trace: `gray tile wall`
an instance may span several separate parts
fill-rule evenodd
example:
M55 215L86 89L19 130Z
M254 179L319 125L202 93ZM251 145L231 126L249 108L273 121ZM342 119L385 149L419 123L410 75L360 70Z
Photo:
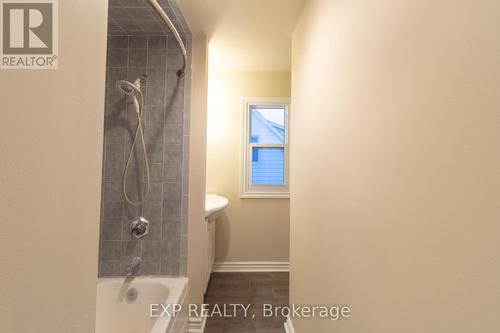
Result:
M187 264L187 229L189 138L191 72L189 59L187 75L181 79L175 74L182 64L182 58L175 40L145 0L110 0L109 20L104 146L99 267L99 276L125 276L125 268L133 257L140 256L144 261L138 273L142 275L185 275ZM148 74L147 81L142 88L145 98L145 113L144 120L146 146L149 157L151 181L150 193L142 207L129 205L122 196L122 178L125 165L132 143L137 121L132 100L119 93L115 87L116 81L122 79L132 82L143 74ZM136 150L131 163L127 183L129 195L137 199L141 189L144 171L141 148ZM171 17L186 43L190 56L191 50L191 37L186 23L174 1L160 0L160 4ZM150 234L141 240L134 239L128 232L129 220L141 214L151 222Z

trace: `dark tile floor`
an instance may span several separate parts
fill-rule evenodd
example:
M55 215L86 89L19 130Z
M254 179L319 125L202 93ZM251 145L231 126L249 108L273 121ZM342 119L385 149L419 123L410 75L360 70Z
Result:
M289 277L288 273L213 273L210 280L205 297L205 303L210 304L214 311L216 303L221 311L226 305L227 314L233 317L222 317L218 315L214 316L208 318L205 331L207 333L285 333L283 324L287 318L281 316L271 317L265 317L263 312L265 304L270 304L274 307L279 307L288 306L289 298ZM237 304L250 305L247 317L245 317L245 312L241 306L237 307L236 316L232 316L234 312L233 307L228 304Z

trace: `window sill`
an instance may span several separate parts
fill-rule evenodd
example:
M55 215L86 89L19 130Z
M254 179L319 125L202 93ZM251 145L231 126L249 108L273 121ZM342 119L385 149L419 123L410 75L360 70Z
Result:
M289 199L290 197L290 193L288 192L245 192L240 194L240 198L243 199Z

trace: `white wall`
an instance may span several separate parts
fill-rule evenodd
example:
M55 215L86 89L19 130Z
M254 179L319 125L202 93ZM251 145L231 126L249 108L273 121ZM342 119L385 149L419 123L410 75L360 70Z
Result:
M364 332L429 332L499 332L498 312L500 305L500 49L498 34L500 27L500 3L496 1L445 0L441 1L399 0L353 1L309 0L293 38L291 156L291 302L305 304L346 304L352 306L352 318L341 322L325 320L293 320L297 333Z
M203 299L205 284L205 264L206 252L204 246L204 236L206 233L205 210L206 162L206 132L208 79L207 58L207 42L206 37L202 36L193 37L192 85L190 129L189 193L189 215L188 238L188 267L189 289L189 302L195 304L199 304L203 303Z
M216 262L258 261L285 262L289 261L289 199L240 199L240 191L241 133L241 97L290 97L290 72L236 72L232 71L222 72L210 71L209 76L209 103L207 127L207 192L229 197L229 206L216 223Z
M66 1L59 1L59 37L60 69L56 71L34 71L0 70L0 118L0 268L0 331L7 333L88 333L94 331L97 266L103 126L106 44L107 1L90 0L82 1Z

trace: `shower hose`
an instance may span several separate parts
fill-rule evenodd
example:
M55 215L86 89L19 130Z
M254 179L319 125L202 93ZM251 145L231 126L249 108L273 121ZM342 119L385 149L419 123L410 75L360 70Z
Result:
M146 198L149 192L150 188L150 173L147 153L144 135L143 125L144 103L144 99L142 91L138 88L132 96L136 112L137 120L137 125L132 145L129 153L124 172L123 177L123 184L122 188L124 197L129 204L134 205L142 205ZM145 189L141 193L141 198L137 201L130 198L128 194L127 187L127 178L131 161L138 144L138 140L142 146L144 156L144 160L146 177L146 182ZM137 94L139 96L140 102L138 99Z

